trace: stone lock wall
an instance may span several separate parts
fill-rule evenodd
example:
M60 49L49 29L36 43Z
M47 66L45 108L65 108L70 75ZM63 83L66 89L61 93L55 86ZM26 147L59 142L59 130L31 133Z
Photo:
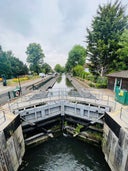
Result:
M105 156L105 158L108 164L112 171L128 171L128 134L126 130L121 128L121 126L119 130L119 125L117 124L116 126L116 121L113 130L113 125L112 127L110 123L111 121L111 117L109 120L109 124L107 123L104 124L104 136L102 145L102 149ZM117 131L116 133L115 133L114 129ZM113 120L112 121L113 123Z
M13 124L13 129L12 128L9 133L8 130L10 129L10 125L9 124L9 129L6 127L7 130L0 131L0 171L17 171L22 162L22 159L25 152L24 138L23 137L21 125L14 126L16 124ZM16 119L17 121L17 118Z

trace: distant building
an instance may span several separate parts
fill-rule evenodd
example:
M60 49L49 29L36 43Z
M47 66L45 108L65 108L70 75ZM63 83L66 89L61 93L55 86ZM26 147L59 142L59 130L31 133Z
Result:
M89 74L89 65L92 63L89 61L89 57L86 57L86 61L84 65L85 72L88 72Z
M107 75L108 79L108 87L107 85L108 89L115 90L116 85L117 86L121 88L119 89L123 89L128 90L128 70L124 70L126 71L115 72Z

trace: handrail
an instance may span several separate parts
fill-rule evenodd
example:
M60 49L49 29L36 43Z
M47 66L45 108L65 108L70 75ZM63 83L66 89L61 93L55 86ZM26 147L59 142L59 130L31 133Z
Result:
M86 101L90 103L100 104L111 107L111 110L115 110L116 106L116 103L113 99L112 101L112 96L108 96L102 93L94 93L94 91L87 91L85 95L86 95L85 97L78 94L78 92L72 90L62 89L52 89L48 91L36 91L29 95L22 97L15 103L10 104L10 105L13 110L13 106L15 109L16 107L19 108L20 104L25 103L29 103L31 105L37 102L43 103L52 101L65 100L77 101L82 100L82 102L86 102ZM89 93L91 94L91 98L90 99Z
M2 110L0 110L0 125L1 125L6 121L5 112Z
M120 119L127 124L128 124L128 109L121 108L120 111Z

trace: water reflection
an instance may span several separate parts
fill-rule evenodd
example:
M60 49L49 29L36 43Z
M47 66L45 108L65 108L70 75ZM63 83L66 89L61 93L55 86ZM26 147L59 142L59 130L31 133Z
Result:
M69 90L74 89L73 85L71 83L66 77L64 74L60 76L57 81L52 88L53 89L65 89Z
M59 84L62 80L62 76L61 76L57 78L57 83Z
M71 85L71 81L69 81L66 77L66 83L67 87L73 87L72 83Z

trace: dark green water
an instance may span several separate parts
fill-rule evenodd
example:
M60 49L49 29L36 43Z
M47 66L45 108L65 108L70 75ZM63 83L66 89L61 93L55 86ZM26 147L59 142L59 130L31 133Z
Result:
M60 136L61 137L51 139L51 140L33 148L29 149L26 153L24 160L27 163L19 170L28 171L110 171L110 170L107 164L104 159L104 157L100 149L89 144L80 141L74 138L72 138Z

